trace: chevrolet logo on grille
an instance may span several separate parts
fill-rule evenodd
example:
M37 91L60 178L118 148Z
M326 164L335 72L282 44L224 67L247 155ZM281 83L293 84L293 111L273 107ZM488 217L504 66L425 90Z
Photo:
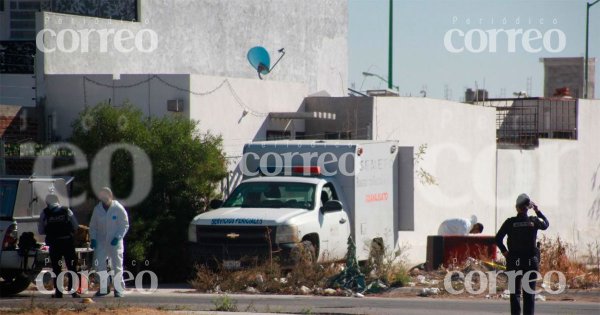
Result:
M226 237L230 239L235 239L239 237L240 237L240 235L236 233L233 232L226 235Z

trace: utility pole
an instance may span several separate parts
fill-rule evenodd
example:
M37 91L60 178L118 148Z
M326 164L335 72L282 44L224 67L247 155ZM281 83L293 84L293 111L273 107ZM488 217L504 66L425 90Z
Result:
M389 36L388 59L388 89L392 90L393 88L393 0L389 0Z
M584 98L587 99L588 97L588 78L589 56L589 15L590 9L593 5L597 4L600 0L597 0L592 3L586 3L586 27L585 50L585 58L584 71L585 75L584 82L585 80L584 93Z

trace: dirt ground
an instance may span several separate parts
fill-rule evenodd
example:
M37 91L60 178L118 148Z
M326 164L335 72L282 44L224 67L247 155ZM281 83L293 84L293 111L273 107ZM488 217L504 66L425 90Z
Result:
M39 308L25 309L4 310L0 313L5 314L42 315L81 315L82 313L96 315L109 314L142 315L162 315L167 314L170 312L156 309L146 308L127 307L110 309L89 307L89 308L74 309L68 310L56 308L46 309Z
M500 276L496 278L496 293L490 294L487 289L482 294L470 294L465 292L460 294L451 294L444 289L444 278L446 277L448 270L426 271L413 268L410 272L411 283L410 281L407 286L399 288L392 288L380 294L370 296L386 297L391 298L421 296L425 298L468 299L509 299L506 290L508 286L506 277ZM537 289L542 291L540 294L545 301L570 301L593 302L600 303L600 283L596 284L592 287L584 289L577 289L569 288L558 294L551 294L541 286L543 281L538 281L537 285ZM494 269L478 263L464 265L459 271L465 274L470 271L480 271L484 273ZM454 278L451 282L454 288L458 290L464 288L465 278ZM476 291L479 287L479 280L476 276L472 281L472 286ZM554 290L559 290L552 284L547 284Z
M544 293L542 293L546 301L572 301L589 302L600 303L600 289L589 289L587 290L568 290L567 292L555 295ZM467 293L454 295L443 292L437 295L431 295L423 298L459 299L503 299L500 291L498 294L488 296L486 297L487 294L472 295ZM414 297L420 293L416 290L415 291L403 290L395 290L393 289L389 291L378 295L368 295L374 297L391 298Z

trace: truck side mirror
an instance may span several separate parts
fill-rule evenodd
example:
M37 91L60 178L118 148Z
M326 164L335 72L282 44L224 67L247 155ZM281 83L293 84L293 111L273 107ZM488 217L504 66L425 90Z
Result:
M223 204L224 203L223 200L215 199L213 200L211 200L209 204L209 207L212 211L212 209L216 209L220 208Z
M341 202L336 200L330 200L329 202L328 200L320 210L324 213L341 211L343 208L343 206Z

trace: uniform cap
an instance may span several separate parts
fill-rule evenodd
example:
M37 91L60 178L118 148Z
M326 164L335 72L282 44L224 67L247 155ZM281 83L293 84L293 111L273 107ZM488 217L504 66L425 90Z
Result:
M48 205L58 204L59 203L59 199L57 195L53 193L51 193L47 195L45 199L45 203Z
M530 201L530 199L528 195L524 193L521 193L517 198L516 202L516 206L523 206L529 203Z

